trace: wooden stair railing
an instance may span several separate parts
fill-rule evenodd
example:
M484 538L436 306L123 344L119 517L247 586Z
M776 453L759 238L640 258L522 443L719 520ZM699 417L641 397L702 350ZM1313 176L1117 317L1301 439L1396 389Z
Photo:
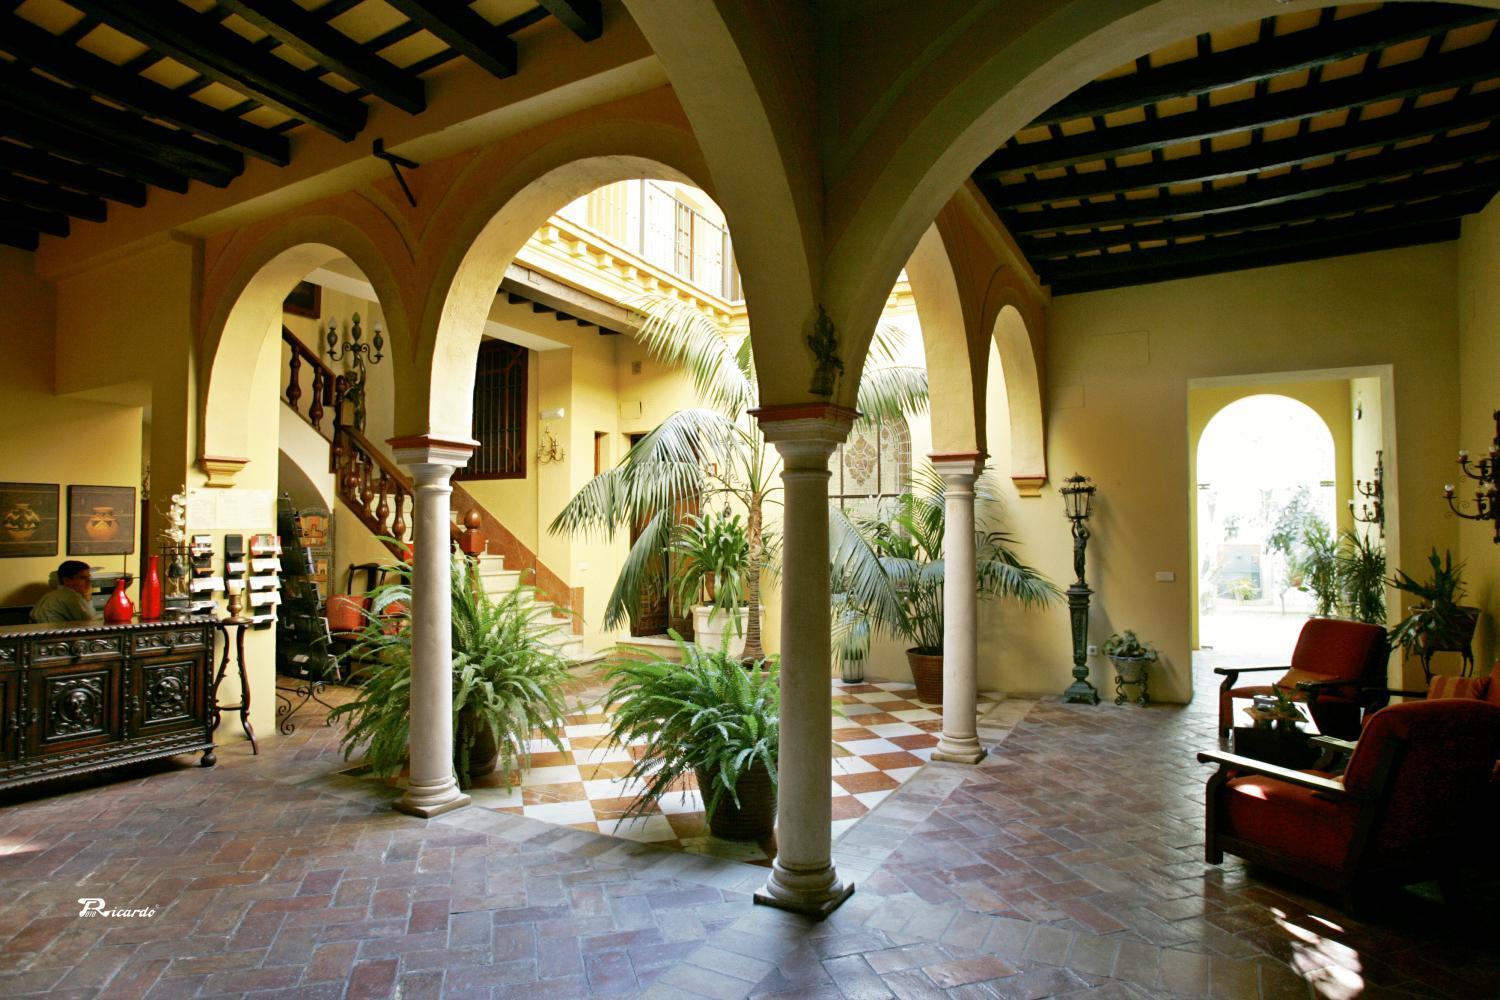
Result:
M330 464L339 498L378 539L398 558L406 558L407 513L414 510L413 482L402 470L360 432L341 423L339 402L348 388L346 377L331 370L317 355L283 326L283 339L290 348L287 385L282 400L330 443ZM452 507L461 516L449 526L451 539L456 545L464 539L464 525L477 516L487 552L504 557L506 569L527 573L544 598L560 608L581 609L584 589L571 587L458 483L453 484ZM311 401L306 413L301 408L301 369L305 365L312 370ZM582 617L572 614L573 633L582 634ZM324 416L332 415L325 429Z

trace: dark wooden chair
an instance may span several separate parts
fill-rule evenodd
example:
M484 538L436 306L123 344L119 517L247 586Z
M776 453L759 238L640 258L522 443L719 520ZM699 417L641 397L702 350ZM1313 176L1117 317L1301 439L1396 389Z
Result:
M1409 702L1383 709L1371 715L1341 780L1315 772L1294 771L1220 751L1200 752L1197 760L1219 764L1206 789L1206 861L1218 865L1226 852L1335 891L1346 909L1353 909L1358 890L1377 881L1398 884L1451 876L1455 864L1486 831L1481 828L1486 804L1494 789L1496 763L1500 756L1500 707L1472 699Z
M1220 738L1227 738L1233 725L1233 698L1246 699L1280 689L1295 700L1307 703L1313 720L1321 733L1348 739L1358 738L1362 713L1368 706L1366 690L1384 686L1388 649L1385 630L1380 626L1339 619L1310 618L1303 626L1289 665L1281 666L1215 668L1215 673L1222 676L1219 700L1218 726ZM1279 671L1283 675L1267 685L1239 685L1240 674Z

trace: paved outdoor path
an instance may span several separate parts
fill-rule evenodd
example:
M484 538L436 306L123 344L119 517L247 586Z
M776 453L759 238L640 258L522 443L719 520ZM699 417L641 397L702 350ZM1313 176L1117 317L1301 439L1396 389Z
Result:
M1356 922L1284 883L1252 879L1238 862L1212 868L1201 861L1203 769L1192 753L1215 742L1208 692L1194 706L1063 706L1051 700L1006 702L1019 715L979 767L931 764L872 811L839 843L839 867L859 883L851 901L822 925L750 905L764 868L657 848L475 808L425 823L390 811L387 789L344 775L333 732L315 724L264 742L258 758L243 743L226 747L213 771L175 762L0 800L0 997L381 997L788 996L801 998L1255 996L1500 996L1496 892L1480 889L1469 913L1411 893L1382 902L1368 922ZM112 907L154 907L152 918L79 918L79 897L99 897ZM1476 830L1474 854L1481 866L1493 856L1494 831Z

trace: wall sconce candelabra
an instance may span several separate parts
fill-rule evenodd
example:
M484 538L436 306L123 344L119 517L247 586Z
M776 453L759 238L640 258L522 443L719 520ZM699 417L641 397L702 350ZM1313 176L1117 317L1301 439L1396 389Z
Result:
M1366 498L1369 502L1356 506L1356 498L1348 501L1354 521L1378 525L1382 539L1385 533L1383 502L1383 451L1377 451L1377 461L1372 481L1366 482L1355 480L1354 489L1359 496Z
M557 438L549 428L545 428L540 436L537 459L539 464L545 465L563 462L566 456L564 449Z
M1455 487L1450 484L1444 486L1444 496L1453 512L1463 519L1495 522L1493 542L1500 544L1500 411L1495 411L1496 433L1488 450L1488 457L1471 462L1468 450L1459 450L1458 463L1463 474L1476 483L1473 501L1455 500ZM1465 512L1472 502L1473 513Z
M1087 525L1097 487L1085 476L1076 474L1067 478L1059 491L1065 501L1065 515L1070 520L1074 546L1074 568L1077 579L1066 591L1070 614L1074 665L1072 671L1074 681L1063 693L1064 702L1098 705L1100 699L1097 689L1088 681L1087 644L1090 590L1085 581L1085 550L1090 535Z
M365 390L367 367L378 365L383 358L384 342L382 324L378 321L373 324L373 336L370 342L364 342L359 313L354 313L351 320L349 337L339 344L337 320L329 318L325 353L332 362L349 362L351 369L344 397L353 405L354 428L362 434L366 424Z

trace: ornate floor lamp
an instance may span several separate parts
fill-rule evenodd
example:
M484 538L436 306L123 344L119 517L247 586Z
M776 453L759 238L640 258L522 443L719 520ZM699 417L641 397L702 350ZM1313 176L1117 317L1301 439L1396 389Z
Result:
M1100 699L1097 689L1088 681L1089 669L1086 661L1090 589L1085 581L1085 551L1089 533L1086 522L1090 516L1096 487L1087 477L1077 474L1067 478L1059 491L1065 501L1065 514L1070 521L1074 544L1074 568L1077 579L1066 590L1070 614L1073 648L1073 682L1064 692L1064 702L1097 705Z

